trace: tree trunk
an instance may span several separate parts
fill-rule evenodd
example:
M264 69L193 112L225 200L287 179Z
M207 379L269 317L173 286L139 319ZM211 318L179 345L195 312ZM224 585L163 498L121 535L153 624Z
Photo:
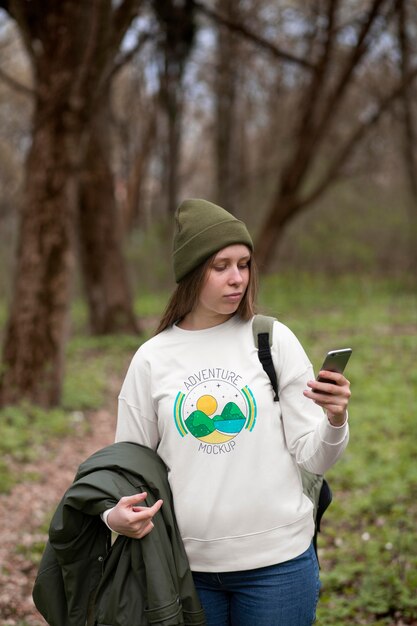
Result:
M221 25L217 28L217 72L215 89L216 111L215 151L216 157L216 192L217 202L233 212L236 201L235 191L236 179L239 168L236 161L238 154L236 147L237 138L236 133L236 92L238 77L238 70L235 63L239 57L237 51L238 42L235 34ZM228 19L239 22L239 0L227 0L227 2L218 2L218 8L223 10Z
M167 170L168 178L167 182L168 198L168 212L172 215L175 211L178 205L179 179L180 154L181 140L181 131L183 112L183 104L179 96L178 89L174 86L169 86L168 91L169 95L167 100L168 134L168 166Z
M138 145L134 154L131 166L127 176L127 195L123 213L123 228L124 232L131 232L135 225L145 224L143 205L143 189L145 180L148 173L149 165L154 148L156 133L156 107L151 105L151 111L148 113L147 124L142 141L138 141Z
M83 160L88 127L102 88L111 75L111 69L124 33L137 12L138 0L123 0L114 7L111 0L45 2L38 0L27 2L13 0L4 6L16 22L33 67L36 98L34 111L32 142L26 165L27 180L19 239L17 270L11 307L5 337L0 386L0 404L10 404L26 399L46 407L58 404L61 396L65 344L73 269L74 232L78 194L78 177Z
M97 110L89 141L80 187L79 218L79 240L81 264L86 297L89 307L90 330L93 334L98 335L113 333L132 333L139 332L139 325L134 316L131 293L126 266L122 250L122 230L121 217L116 206L113 173L108 161L111 151L108 139L110 122L110 117L108 113L109 94L107 90L102 96L100 106Z
M159 78L160 82L160 98L161 106L166 116L167 128L167 144L163 156L163 176L167 198L167 211L171 214L176 210L178 201L183 105L183 79L185 64L191 52L194 41L196 28L195 19L195 9L193 0L176 1L172 0L154 0L152 4L157 18L159 22L161 39L159 44L160 66Z
M297 213L299 209L298 203L295 195L285 195L279 192L271 206L266 218L263 222L260 232L258 233L255 247L257 264L261 272L266 271L271 264L277 246L287 224Z
M75 146L80 144L79 136L57 123L57 117L50 114L49 103L40 99L36 105L33 141L27 160L27 186L21 225L17 264L17 273L14 295L5 336L0 397L1 404L11 404L26 398L42 406L49 407L58 403L61 392L65 338L67 330L68 307L73 269L73 221L76 192L74 169Z
M182 64L176 64L170 56L170 50L165 50L164 68L160 75L160 90L159 94L160 104L165 116L166 128L166 138L161 138L164 142L162 157L163 163L163 171L162 176L164 183L164 194L166 198L167 213L171 215L175 212L178 204L179 174L181 139L182 125L183 103L181 81L182 83Z
M404 168L406 177L407 185L409 189L409 199L407 203L409 218L409 238L410 242L409 259L409 264L410 274L417 283L417 159L415 146L417 137L414 108L414 100L411 86L404 90L401 101L403 115L402 136ZM400 67L403 79L408 75L411 65L410 61L411 49L407 27L410 18L407 12L408 7L405 1L401 0L398 4L399 38L401 53Z

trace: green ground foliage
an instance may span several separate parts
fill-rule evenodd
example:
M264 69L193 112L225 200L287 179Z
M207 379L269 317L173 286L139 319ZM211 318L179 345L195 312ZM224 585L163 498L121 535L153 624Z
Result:
M111 377L120 378L125 369L128 358L138 346L139 338L132 336L124 336L88 337L84 324L86 317L83 307L78 304L74 308L74 327L80 330L72 338L67 345L66 374L64 382L62 404L59 408L47 410L26 403L16 406L6 407L0 410L0 493L8 491L18 479L36 480L37 476L27 474L19 475L16 471L16 463L34 460L38 455L50 453L50 443L76 430L79 435L89 429L88 413L101 407L106 403L109 392L109 381Z
M269 313L276 315L296 332L312 359L316 369L320 367L325 352L330 348L353 347L353 353L346 373L352 384L352 397L350 410L351 440L343 459L327 474L334 493L334 500L323 521L319 544L322 584L322 592L318 615L318 624L325 626L344 624L395 624L401 616L403 623L412 623L417 617L417 466L415 460L417 433L416 405L417 387L417 298L411 286L356 277L323 281L312 276L296 276L293 281L271 277L264 282L262 297Z
M305 347L317 371L327 350L340 347L353 347L353 353L346 373L352 384L352 397L350 410L351 440L343 459L327 474L335 498L323 521L319 544L321 566L322 592L317 623L321 626L334 626L349 624L410 624L417 619L417 466L414 459L417 438L416 400L417 378L417 300L413 286L399 280L393 281L359 276L333 279L299 274L295 275L265 277L260 296L261 310L278 318L295 332ZM24 460L33 457L46 439L61 437L81 421L88 429L88 411L104 405L108 397L110 377L122 378L127 364L139 342L138 337L89 338L87 333L85 308L77 302L73 310L74 334L68 346L64 400L62 409L45 412L28 405L2 411L0 417L0 457L3 461L1 489L9 488L13 478L6 472L8 459ZM148 319L150 332L165 301L165 295L141 295L137 302L137 313Z

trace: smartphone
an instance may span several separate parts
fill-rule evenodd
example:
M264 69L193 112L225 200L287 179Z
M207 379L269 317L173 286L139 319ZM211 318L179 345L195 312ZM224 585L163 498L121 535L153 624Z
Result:
M352 348L345 348L343 349L332 350L328 352L320 369L320 370L335 371L333 372L343 373L345 368L352 353ZM320 382L324 382L333 383L335 382L318 376L317 379Z

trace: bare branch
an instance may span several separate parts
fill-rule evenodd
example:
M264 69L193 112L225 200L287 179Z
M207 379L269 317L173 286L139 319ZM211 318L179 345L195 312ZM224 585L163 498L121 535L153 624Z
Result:
M328 127L330 121L334 116L346 90L350 84L351 78L368 48L367 39L368 34L376 19L380 14L381 9L386 0L373 0L372 4L363 22L362 27L358 35L358 39L350 57L347 61L345 67L340 76L332 95L327 99L326 106L322 113L321 120L316 129L315 137L320 137L323 133L324 128Z
M83 57L79 64L79 71L76 75L72 91L73 95L73 101L76 106L83 106L83 102L81 95L85 83L88 79L92 64L92 62L97 52L97 47L99 36L100 27L102 27L102 8L99 2L94 1L88 12L88 18L86 14L82 14L82 18L85 19L89 19L90 33L84 51Z
M416 133L409 90L405 90L402 95L402 104L404 120L403 136L404 156L405 165L412 194L417 200L417 169L415 149ZM401 0L399 3L398 20L398 35L401 52L400 65L401 69L401 73L403 80L409 71L410 61L410 50L409 41L406 28L407 18L405 3Z
M410 88L403 91L401 102L403 113L402 138L403 140L403 156L407 179L410 191L411 201L407 203L409 219L410 245L410 269L416 281L417 278L417 214L416 210L417 206L417 157L415 149L416 133L415 117L414 119L412 97L410 93ZM410 65L410 41L407 29L407 24L410 17L408 11L408 7L404 0L399 0L398 7L398 37L401 51L400 62L401 74L403 78L407 76Z
M109 45L110 50L113 50L113 54L108 55L113 59L116 52L119 48L129 26L133 20L138 14L142 0L124 0L120 6L114 11L111 19L112 29L111 42ZM124 54L119 55L114 62L103 74L101 84L105 89L105 84L111 81L116 74L129 62L130 62L139 51L145 44L147 40L151 37L150 33L141 33L137 38L135 46L130 50Z
M125 34L127 29L135 17L138 15L142 0L124 0L114 11L112 19L112 43L111 43L113 50L117 50L120 46L122 40Z
M298 206L304 206L309 204L322 194L325 189L335 180L339 177L342 168L356 147L366 135L376 124L382 116L403 93L407 90L417 77L417 66L407 74L396 88L384 98L380 101L379 105L371 116L366 121L359 124L352 133L350 138L346 143L339 155L332 159L332 163L323 177L314 190L308 195L301 199Z
M155 37L154 33L148 32L143 32L138 35L136 43L129 51L122 55L117 59L108 75L108 79L111 80L115 74L116 74L127 64L132 60L135 56L144 46L148 41Z
M324 82L327 76L326 70L329 63L335 35L334 27L335 11L337 7L337 2L328 0L328 25L327 36L322 55L313 74L310 88L304 98L304 114L301 120L293 159L289 163L281 177L286 188L287 192L297 187L310 166L313 153L317 150L320 143L324 138L336 113L346 91L350 84L354 72L367 49L366 38L373 24L380 13L381 7L386 0L374 0L363 21L356 45L347 60L340 74L333 92L323 99L325 104L318 120L314 120L316 109L322 100L319 93L324 91Z
M306 144L306 136L312 134L314 127L312 121L321 100L318 96L323 89L323 85L327 77L327 72L334 46L335 34L335 30L334 26L339 0L328 0L327 5L327 22L326 37L323 48L323 51L315 66L307 93L302 94L301 111L299 129L297 134L302 143Z
M279 48L274 44L255 33L242 24L227 18L214 11L206 6L198 0L192 0L196 9L213 21L226 27L230 30L239 34L259 47L265 50L274 57L289 63L295 64L309 70L314 70L313 64L309 61L287 52Z

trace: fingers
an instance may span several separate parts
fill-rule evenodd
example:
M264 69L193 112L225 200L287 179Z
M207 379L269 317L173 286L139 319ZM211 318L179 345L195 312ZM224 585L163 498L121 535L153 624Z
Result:
M350 389L350 383L343 375L336 372L325 371L321 371L318 376L326 381L312 380L307 382L308 387L315 393L314 399L318 399L319 396L333 396L333 398L340 397L349 399L351 394Z
M133 538L142 538L154 528L153 518L160 509L164 501L160 500L150 507L140 505L147 496L147 492L143 493L122 497L108 515L108 523L113 530L118 533Z
M147 492L143 492L129 496L125 496L120 499L119 502L120 503L127 507L130 507L145 500L147 496Z
M304 395L326 410L328 416L336 417L338 421L345 419L348 403L351 395L350 388L350 382L341 374L329 371L321 371L319 374L320 377L326 380L326 382L321 382L317 380L312 380L307 383L309 390L304 391Z
M154 526L153 522L150 520L149 522L140 529L139 534L134 537L140 539L142 538L148 534L153 530Z
M318 375L318 379L319 378L332 381L331 385L332 384L335 384L339 386L343 386L346 383L348 383L347 379L345 378L343 374L337 372L325 370L321 370Z
M158 512L161 507L163 503L163 501L162 500L158 500L153 506L149 507L135 506L134 504L132 507L132 511L135 512L143 512L148 516L152 517Z

